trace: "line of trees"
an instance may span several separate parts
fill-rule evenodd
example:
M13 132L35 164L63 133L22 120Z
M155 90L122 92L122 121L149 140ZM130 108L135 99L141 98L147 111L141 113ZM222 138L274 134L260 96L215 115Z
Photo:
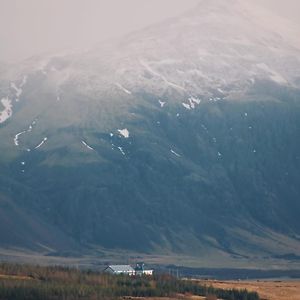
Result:
M92 299L110 300L119 299L122 297L175 297L179 294L190 294L194 295L207 296L207 299L215 297L227 300L259 300L258 294L244 290L229 290L217 289L210 286L201 285L194 281L176 279L176 278L169 275L156 275L152 277L142 276L135 277L122 275L113 275L91 271L82 271L75 269L60 267L45 267L26 265L8 264L0 264L0 300L35 300L39 299L50 300L83 300Z

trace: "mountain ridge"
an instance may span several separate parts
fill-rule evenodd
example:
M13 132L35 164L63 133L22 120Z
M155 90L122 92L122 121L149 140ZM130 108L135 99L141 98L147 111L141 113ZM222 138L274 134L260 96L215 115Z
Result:
M194 255L200 259L208 252L231 259L240 259L284 257L288 252L299 256L299 241L300 229L297 215L299 211L299 171L300 93L300 51L282 41L279 36L263 29L257 37L251 22L239 14L239 4L231 21L232 11L220 9L216 2L205 5L218 11L217 17L213 13L202 18L197 14L187 18L187 14L131 35L102 50L98 48L80 53L53 56L26 61L20 71L9 71L10 75L0 81L0 99L7 99L12 107L11 116L0 123L1 177L0 193L5 201L3 216L12 210L11 218L33 219L44 231L59 235L57 239L45 236L42 244L50 249L46 254L77 248L85 254L90 248L121 249L143 253L174 253ZM33 233L28 239L35 250L42 241L41 233ZM17 240L12 240L4 246L14 247ZM228 20L230 27L220 30ZM21 241L26 249L29 244ZM193 13L204 7L200 5ZM10 226L8 221L1 226Z

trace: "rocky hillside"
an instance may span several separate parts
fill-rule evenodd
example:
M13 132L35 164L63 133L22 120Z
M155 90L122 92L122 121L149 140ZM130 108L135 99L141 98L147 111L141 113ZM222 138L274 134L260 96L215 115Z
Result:
M229 255L236 258L256 256L265 257L300 253L300 224L298 220L300 209L300 153L300 51L293 35L274 31L254 9L235 0L227 1L203 1L194 9L178 17L129 35L120 40L103 44L84 52L63 53L29 59L21 65L0 68L0 152L0 224L1 246L31 248L46 252L74 248L100 247L159 253L172 252L201 256L208 252ZM282 29L289 25L278 19Z

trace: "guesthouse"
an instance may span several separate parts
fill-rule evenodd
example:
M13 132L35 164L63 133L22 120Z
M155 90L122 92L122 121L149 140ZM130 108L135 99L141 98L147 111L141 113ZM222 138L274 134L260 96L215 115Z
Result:
M108 273L113 274L119 275L121 274L128 275L130 276L135 275L135 270L129 265L108 265L110 266L106 267L104 271Z

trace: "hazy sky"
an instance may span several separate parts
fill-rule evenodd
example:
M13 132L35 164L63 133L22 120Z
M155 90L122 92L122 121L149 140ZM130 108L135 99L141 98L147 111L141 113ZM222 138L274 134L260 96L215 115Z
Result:
M118 36L181 13L197 4L200 0L0 0L0 61L12 62L20 60L39 53L54 51L58 51L65 48L85 48L105 39ZM300 9L300 0L243 0L258 2L280 15L287 17L300 25L299 13Z

